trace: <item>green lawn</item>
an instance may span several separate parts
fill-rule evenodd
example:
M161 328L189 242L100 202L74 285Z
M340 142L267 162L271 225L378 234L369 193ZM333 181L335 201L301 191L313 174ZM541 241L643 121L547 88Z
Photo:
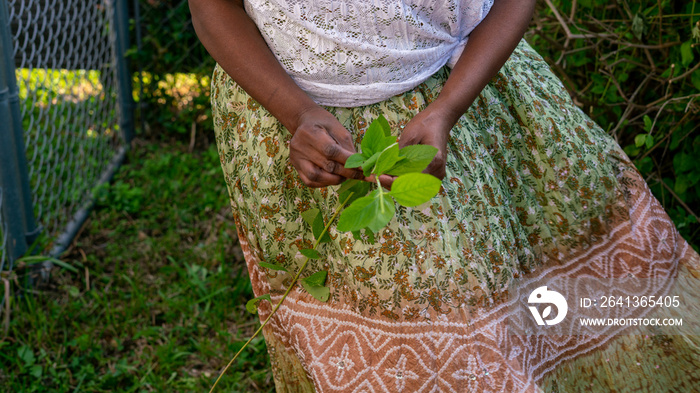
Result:
M96 190L97 206L72 246L62 258L77 270L55 269L49 282L31 291L23 291L19 284L29 270L20 266L15 270L18 277L12 287L14 293L8 337L0 341L0 389L4 392L169 392L208 391L218 373L256 327L256 318L245 311L245 302L252 294L230 211L227 193L214 147L189 153L186 146L178 143L158 144L137 143L110 186ZM273 387L264 341L260 338L227 374L217 390L222 392L272 391Z

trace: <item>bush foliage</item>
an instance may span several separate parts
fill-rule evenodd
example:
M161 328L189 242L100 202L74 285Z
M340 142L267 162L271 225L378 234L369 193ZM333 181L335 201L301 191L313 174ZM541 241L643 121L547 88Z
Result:
M578 105L615 138L635 164L684 237L696 246L700 245L700 228L697 215L700 211L700 141L698 114L700 107L700 5L693 1L684 2L648 0L635 1L579 0L546 0L541 3L527 38L553 67Z
M197 131L211 132L213 128L210 118L211 114L209 101L210 77L215 63L198 40L192 26L187 0L139 0L139 10L132 9L131 48L128 53L134 77L134 92L139 102L137 115L141 117L145 123L146 133L159 136L173 136L183 139L192 138ZM141 37L139 46L139 32Z

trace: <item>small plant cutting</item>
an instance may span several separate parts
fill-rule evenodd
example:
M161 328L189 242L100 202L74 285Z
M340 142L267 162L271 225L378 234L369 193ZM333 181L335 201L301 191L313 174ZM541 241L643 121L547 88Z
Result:
M326 302L330 296L330 290L325 284L328 272L324 270L312 273L304 278L300 278L310 260L323 258L317 249L319 244L332 241L327 231L331 224L338 218L336 229L341 232L352 232L355 240L361 240L363 231L369 241L374 243L374 233L384 228L394 216L396 212L395 202L404 207L415 207L428 201L439 192L441 181L432 175L422 173L437 153L437 148L426 145L413 145L400 148L396 136L391 136L389 122L381 115L370 124L361 142L361 152L352 155L346 160L345 168L362 168L365 176L375 175L376 186L369 182L351 179L345 181L338 190L339 202L332 216L326 221L318 209L310 209L302 213L302 218L311 227L315 240L313 247L299 250L305 259L280 300L253 335L236 354L223 370L210 390L212 392L223 375L240 354L261 331L278 309L298 282L310 294L319 301ZM259 303L265 300L273 304L269 293L247 301L246 308L252 313L257 313ZM379 176L384 174L396 176L390 191L384 190L379 181ZM290 273L284 266L268 262L259 262L260 267Z

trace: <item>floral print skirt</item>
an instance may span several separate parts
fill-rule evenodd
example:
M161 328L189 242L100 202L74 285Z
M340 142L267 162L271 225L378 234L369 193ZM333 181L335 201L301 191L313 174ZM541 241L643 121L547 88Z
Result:
M373 242L330 229L332 241L319 246L323 258L311 261L305 272L328 271L329 302L318 302L300 287L294 290L264 330L278 392L434 392L609 391L688 392L700 386L700 340L697 336L625 334L558 335L512 334L512 301L509 296L518 280L553 273L566 277L618 275L675 280L682 288L700 288L700 257L681 237L625 153L611 137L575 106L560 81L535 51L524 40L450 133L446 177L439 194L426 204L413 208L397 207L397 215ZM304 262L299 250L313 246L313 233L300 214L309 209L320 209L326 221L334 214L338 201L337 187L307 189L288 160L290 133L217 66L212 79L212 104L217 143L237 227L256 296L269 293L276 304L292 278L290 274L259 266L261 260L283 265L292 273ZM376 104L350 108L327 108L354 135L357 147L370 121L383 114L396 136L416 113L437 97L450 72L445 68L415 89ZM272 308L265 302L259 310L264 319Z

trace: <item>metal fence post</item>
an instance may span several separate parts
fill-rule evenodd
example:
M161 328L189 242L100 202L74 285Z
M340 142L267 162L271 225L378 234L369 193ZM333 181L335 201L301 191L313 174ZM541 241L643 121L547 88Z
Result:
M131 76L126 57L126 52L129 45L129 28L128 5L127 0L114 0L113 4L114 10L113 16L115 29L114 33L116 41L116 66L117 70L120 117L120 127L123 133L124 139L128 147L134 136L133 103Z
M7 248L10 264L25 253L28 247L37 237L39 230L36 225L33 209L23 139L23 133L19 102L19 95L16 81L14 61L6 1L0 1L0 185L3 190L3 215L7 222L8 239Z

